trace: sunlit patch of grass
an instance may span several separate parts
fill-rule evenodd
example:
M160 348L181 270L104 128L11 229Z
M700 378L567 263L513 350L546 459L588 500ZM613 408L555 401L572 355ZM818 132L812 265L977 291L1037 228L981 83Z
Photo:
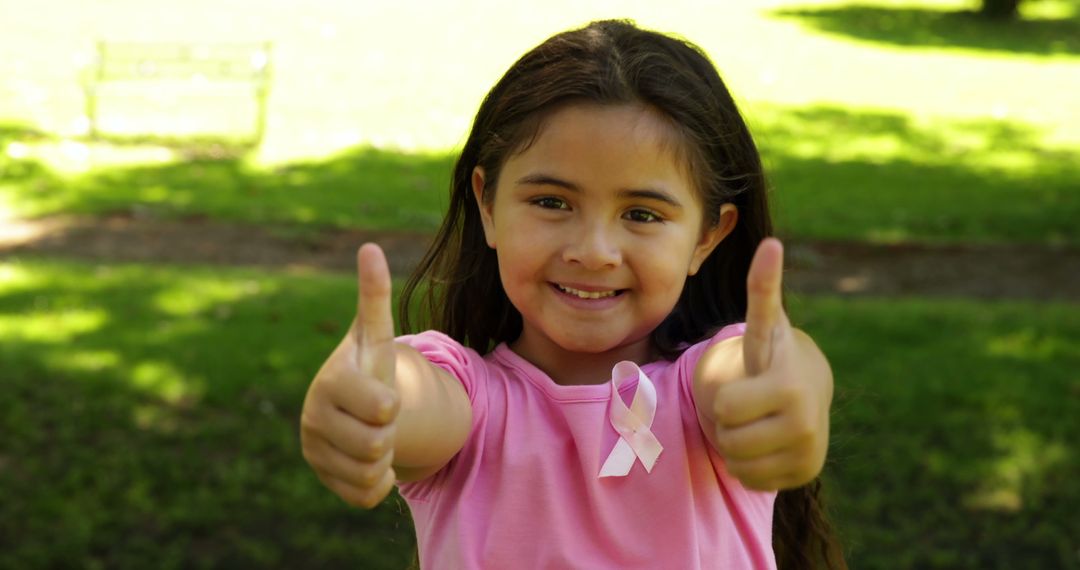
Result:
M1025 500L1040 499L1047 494L1053 493L1047 481L1048 474L1066 467L1071 462L1076 462L1071 458L1072 448L1063 441L1048 441L1041 434L1021 427L1007 428L993 427L992 441L995 451L989 471L975 489L965 495L961 502L970 510L1000 510L1015 512L1024 508Z
M986 351L989 356L1000 358L1005 357L1019 360L1034 361L1047 361L1077 353L1078 349L1075 342L1071 342L1067 339L1047 334L1037 330L1033 327L1026 327L989 339L986 346Z
M1047 144L1044 131L1008 121L988 122L922 118L884 111L855 111L835 107L773 108L765 106L754 112L752 124L774 187L774 211L781 232L790 237L869 240L879 242L914 241L1032 241L1048 243L1074 243L1080 239L1074 219L1080 215L1080 195L1074 190L1080 182L1080 165L1072 148Z
M118 351L105 349L87 350L73 349L64 353L62 359L54 359L53 364L58 365L75 374L90 374L99 373L106 370L115 369L121 364L122 359Z
M226 305L237 302L247 297L273 293L274 284L261 282L257 280L241 281L240 280L204 278L184 279L161 291L154 297L154 304L163 314L176 317L196 315L214 307Z
M0 335L13 339L56 345L63 345L82 335L101 329L109 320L109 315L101 309L85 309L65 308L57 311L39 312L28 314L0 315Z
M198 383L193 382L193 378L178 369L173 365L165 362L150 360L144 360L134 364L130 371L130 380L133 386L147 392L152 393L167 402L176 402L182 399L189 399L198 397L200 378Z
M0 294L10 294L18 291L33 290L39 288L42 284L42 280L40 274L29 270L24 266L12 263L4 263L0 265Z
M1019 177L1033 177L1049 164L1071 167L1080 150L1048 141L1045 130L1006 121L973 120L901 114L881 109L856 109L833 107L786 108L764 105L756 107L752 117L756 133L768 151L803 159L815 159L832 163L867 162L887 166L892 163L916 163L926 166L960 167L973 172L1008 174Z
M788 237L886 241L1022 241L1061 244L1080 243L1076 218L1080 213L1078 149L1051 141L1047 130L1007 120L989 122L914 115L881 110L815 106L796 108L760 105L751 114L751 125L775 189L775 212L781 232ZM185 162L98 171L74 178L60 178L36 162L18 162L32 174L16 177L0 194L18 214L130 212L153 217L209 216L217 219L274 225L283 232L330 227L435 231L444 213L453 154L401 154L360 147L329 160L263 169L241 160Z

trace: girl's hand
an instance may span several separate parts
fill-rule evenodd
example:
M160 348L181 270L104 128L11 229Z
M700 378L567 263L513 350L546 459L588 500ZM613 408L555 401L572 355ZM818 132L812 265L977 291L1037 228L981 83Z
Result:
M806 334L792 327L781 304L781 280L783 268L783 250L780 240L769 238L761 243L752 262L748 276L748 305L745 336L741 337L743 373L726 375L734 379L716 384L712 403L713 443L724 458L727 470L749 488L767 490L797 487L812 481L823 468L829 440L829 412L833 391L832 373L823 354ZM738 361L738 354L728 349L728 361Z
M359 291L356 318L345 337L322 367L311 384L304 403L301 420L301 439L304 458L312 467L321 481L348 504L365 508L373 508L389 493L395 482L395 473L392 467L395 433L399 402L395 386L394 326L391 311L391 280L386 260L381 250L373 244L364 244L357 254Z

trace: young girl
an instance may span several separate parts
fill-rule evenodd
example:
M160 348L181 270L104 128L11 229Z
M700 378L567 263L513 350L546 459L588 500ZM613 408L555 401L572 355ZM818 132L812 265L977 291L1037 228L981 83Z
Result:
M694 45L620 21L602 21L552 37L517 61L484 99L454 172L449 212L428 253L404 289L400 317L408 331L411 299L421 295L431 331L394 338L387 264L379 248L367 244L357 253L360 289L357 319L313 381L304 405L301 433L305 458L328 487L350 504L371 508L397 484L414 517L422 568L844 568L819 505L817 476L825 460L833 379L826 360L811 340L789 324L781 304L782 249L772 237L760 156L735 105L709 59Z

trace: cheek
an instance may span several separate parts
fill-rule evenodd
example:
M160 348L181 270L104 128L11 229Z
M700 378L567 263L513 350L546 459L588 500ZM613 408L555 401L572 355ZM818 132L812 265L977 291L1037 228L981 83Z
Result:
M685 268L677 263L670 262L662 269L654 267L650 273L643 292L648 301L649 311L659 311L666 314L673 310L679 299L686 281Z
M692 246L681 242L686 240L680 240L676 242L668 241L660 247L645 247L641 248L646 265L643 269L658 286L666 288L676 287L681 290L682 285L688 276L693 253Z
M645 277L642 282L645 286L644 293L654 302L649 304L657 308L662 305L669 311L673 310L678 301L687 280L692 253L689 248L683 249L681 244L676 245L668 243L668 247L657 250L649 250L643 258L647 260L646 264L639 267L639 273ZM679 255L673 255L671 251L680 251Z
M504 239L496 250L500 278L505 292L510 301L517 306L532 294L536 285L543 280L542 264L538 261L541 257L538 253L521 249L524 244L518 243L520 236L515 236Z

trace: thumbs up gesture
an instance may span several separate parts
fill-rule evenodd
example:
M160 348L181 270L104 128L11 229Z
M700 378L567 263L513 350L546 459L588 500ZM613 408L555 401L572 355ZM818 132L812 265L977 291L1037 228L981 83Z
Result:
M364 508L373 508L389 493L395 481L395 473L392 467L396 422L399 404L395 383L395 362L394 324L391 311L391 279L385 256L375 244L364 244L357 253L359 291L356 316L349 331L317 374L306 396L301 418L301 440L304 457L324 484L347 503Z
M781 303L781 282L783 267L783 249L780 240L770 237L761 243L751 264L747 284L748 305L745 336L716 344L701 358L695 377L695 394L712 394L712 399L698 405L712 425L701 425L723 459L727 470L750 489L775 490L800 486L813 480L823 468L828 445L829 413L833 390L832 373L823 354L806 334L792 327ZM698 390L698 383L712 388ZM741 339L741 354L737 349Z

